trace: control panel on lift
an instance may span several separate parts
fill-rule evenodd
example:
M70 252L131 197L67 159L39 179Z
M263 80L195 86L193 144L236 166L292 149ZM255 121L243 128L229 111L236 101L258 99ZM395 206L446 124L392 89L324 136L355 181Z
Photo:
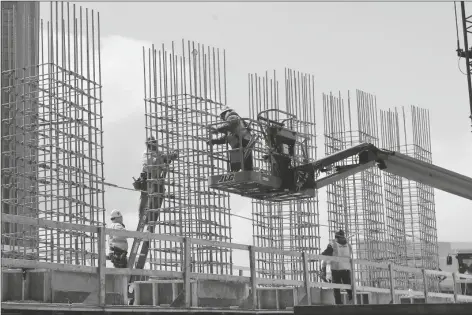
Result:
M209 178L209 187L220 190L256 199L278 201L308 198L314 197L316 193L315 189L303 187L308 183L313 180L314 175L310 176L306 172L297 169L301 161L308 161L306 138L292 129L295 116L280 110L271 109L259 113L256 120L244 119L246 127L250 128L251 138L248 142L242 143L234 149L229 150L227 156L230 167L228 173L214 175ZM256 170L252 167L255 158L261 161L262 167ZM302 156L295 156L297 146L301 147ZM241 170L234 171L235 165L240 166Z

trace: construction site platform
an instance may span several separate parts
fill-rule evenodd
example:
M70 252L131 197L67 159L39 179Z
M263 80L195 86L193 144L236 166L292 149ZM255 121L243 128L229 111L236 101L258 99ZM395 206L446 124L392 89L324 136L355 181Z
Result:
M281 189L282 184L282 180L278 177L261 172L255 171L241 171L239 172L230 172L225 174L211 175L208 181L209 187L215 189L250 198L260 200L264 200L277 202L278 201L297 200L314 197L316 194L316 189L306 189L296 192L285 189Z
M147 306L109 306L103 307L93 306L89 306L81 304L72 304L68 305L62 304L54 304L19 302L2 302L1 313L5 315L12 314L25 314L40 315L59 314L70 315L74 314L95 313L117 314L130 313L146 314L150 313L169 314L222 314L226 315L247 314L255 315L284 314L293 314L293 310L288 311L286 310L242 310L226 308L189 308L189 309L165 307Z
M78 305L50 304L39 303L3 302L1 309L2 314L6 315L11 314L32 314L37 315L62 314L66 315L90 313L101 313L114 314L133 313L146 314L150 313L169 314L222 314L226 315L247 314L261 315L270 314L318 315L390 315L401 314L430 315L443 314L466 315L472 314L472 304L468 303L460 304L395 304L373 305L328 305L306 306L297 306L293 310L244 310L213 308L192 308L188 309L141 306L112 306L102 307Z
M408 314L423 315L442 315L446 314L457 315L468 315L472 314L472 303L453 304L449 303L444 303L440 304L398 304L354 305L330 305L308 306L296 306L294 309L294 315L375 315L393 315L400 314L404 315Z

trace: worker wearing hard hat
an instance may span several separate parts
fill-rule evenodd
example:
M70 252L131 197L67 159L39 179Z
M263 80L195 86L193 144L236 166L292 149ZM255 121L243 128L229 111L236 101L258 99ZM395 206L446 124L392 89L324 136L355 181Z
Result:
M348 243L343 230L339 230L339 231L335 233L335 239L331 241L327 248L323 251L321 255L327 256L342 257L350 258L352 251L351 245ZM349 261L345 261L339 262L331 261L330 264L331 265L332 281L333 283L342 284L351 284L351 273L350 271L351 267ZM334 289L335 304L342 304L341 297L340 289ZM322 267L322 278L326 278L326 268L327 262L323 260ZM348 303L352 303L352 290L347 290L346 289L349 301Z
M146 142L146 149L143 153L142 158L142 171L140 179L141 201L140 208L140 216L141 216L147 200L147 194L158 193L159 195L153 197L149 206L152 209L156 209L160 208L163 198L162 194L164 193L164 183L157 181L165 176L165 170L164 165L169 163L178 158L178 151L174 151L168 154L164 154L158 150L156 140L153 136L149 136ZM148 192L147 179L154 179L153 183L149 188ZM150 221L156 221L157 217L151 216Z
M216 144L224 144L228 143L232 149L237 149L241 147L246 149L251 139L251 133L247 125L235 111L227 106L220 111L220 118L226 123L222 126L214 130L213 133L225 133L222 137L215 139L210 139L208 142L209 145ZM241 170L241 162L242 158L236 158L241 156L239 155L235 156L234 154L230 154L230 166L232 173ZM248 152L244 161L244 170L249 171L253 170L253 161L252 152Z
M127 259L128 243L126 237L112 235L109 239L109 246L110 252L109 257L113 264L117 268L127 268ZM123 217L120 211L115 209L110 214L112 224L111 225L111 229L121 230L125 230L125 226L123 223Z

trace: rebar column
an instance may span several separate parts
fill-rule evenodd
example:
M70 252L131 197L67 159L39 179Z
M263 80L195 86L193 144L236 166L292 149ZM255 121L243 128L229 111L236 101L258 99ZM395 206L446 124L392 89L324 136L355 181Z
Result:
M143 50L145 93L146 138L153 136L157 141L158 152L165 154L177 150L180 156L168 166L156 165L155 167L165 167L167 174L165 178L149 178L163 187L162 191L150 194L150 199L145 211L159 214L157 221L150 224L155 224L155 233L166 234L226 242L231 242L231 228L229 194L208 189L207 178L214 172L223 172L226 168L226 164L223 160L215 159L209 153L208 138L206 126L218 121L218 112L226 102L226 51L193 42L182 40L180 50L173 44L167 49L163 44L159 51L154 47ZM226 248L207 246L192 246L192 269L196 272L223 274L232 274L232 251ZM183 262L183 253L178 242L153 241L148 258L150 268L164 270L181 270ZM152 197L157 195L163 198L163 202L158 209L152 202ZM218 156L218 150L224 151L214 146L214 155ZM143 148L144 154L148 153L144 144L143 138Z
M39 38L32 35L24 37L25 47L39 54L36 62L9 70L10 85L2 88L2 92L15 90L16 98L2 99L2 108L14 109L21 117L10 116L8 120L2 120L2 129L7 122L17 139L8 138L12 147L10 154L23 165L2 166L2 180L4 172L11 172L12 176L9 185L17 191L30 189L30 198L12 194L2 197L2 205L7 203L19 209L29 208L28 212L38 217L63 222L91 225L102 225L104 221L104 196L102 118L99 16L88 10L57 2L50 5L51 22L29 20L28 28L33 27ZM93 234L39 228L36 249L39 259L52 262L96 265L98 250L96 246L97 236ZM2 252L15 252L14 248L7 249L2 239ZM18 151L18 144L27 147L28 151ZM2 229L2 238L9 233ZM25 216L24 212L9 212Z
M285 68L284 85L280 88L275 71L270 78L267 72L263 77L256 75L249 75L249 100L250 114L253 119L262 111L270 109L279 109L296 117L286 122L284 127L296 132L298 139L295 148L293 167L314 161L316 156L315 108L314 97L314 76ZM253 200L252 204L253 228L253 238L255 246L267 247L318 254L320 249L318 197L281 201L273 201ZM299 258L265 253L256 253L258 274L262 277L278 279L288 279L301 280L303 276L303 267L302 262ZM259 141L254 151L256 170L269 171L271 166L264 162L262 156L267 152L263 141ZM282 112L272 112L268 118L279 121L284 119ZM310 262L311 279L315 280L315 262ZM285 101L285 109L281 106L280 93Z

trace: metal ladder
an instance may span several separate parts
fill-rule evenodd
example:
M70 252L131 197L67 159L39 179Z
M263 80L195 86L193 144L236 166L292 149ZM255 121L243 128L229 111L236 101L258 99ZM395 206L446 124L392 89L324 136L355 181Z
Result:
M141 243L141 239L135 238L132 245L128 261L128 265L130 269L143 269L146 262L149 251L150 240L143 240L141 248L139 255L138 254L138 250ZM155 225L148 225L148 214L144 212L144 210L148 202L149 196L147 192L142 192L141 198L138 211L139 211L140 217L136 231L139 232L143 232L145 226L147 225L147 232L154 233ZM139 280L142 276L132 275L128 280L128 285L132 284L134 281ZM155 209L160 209L162 205L164 200L164 196L158 200L160 201ZM159 180L165 179L167 174L167 170L164 170L159 178ZM129 294L129 299L134 300L134 292ZM159 212L156 213L156 220L160 219L159 218ZM136 263L136 257L138 256L138 258ZM162 192L165 193L165 188Z

